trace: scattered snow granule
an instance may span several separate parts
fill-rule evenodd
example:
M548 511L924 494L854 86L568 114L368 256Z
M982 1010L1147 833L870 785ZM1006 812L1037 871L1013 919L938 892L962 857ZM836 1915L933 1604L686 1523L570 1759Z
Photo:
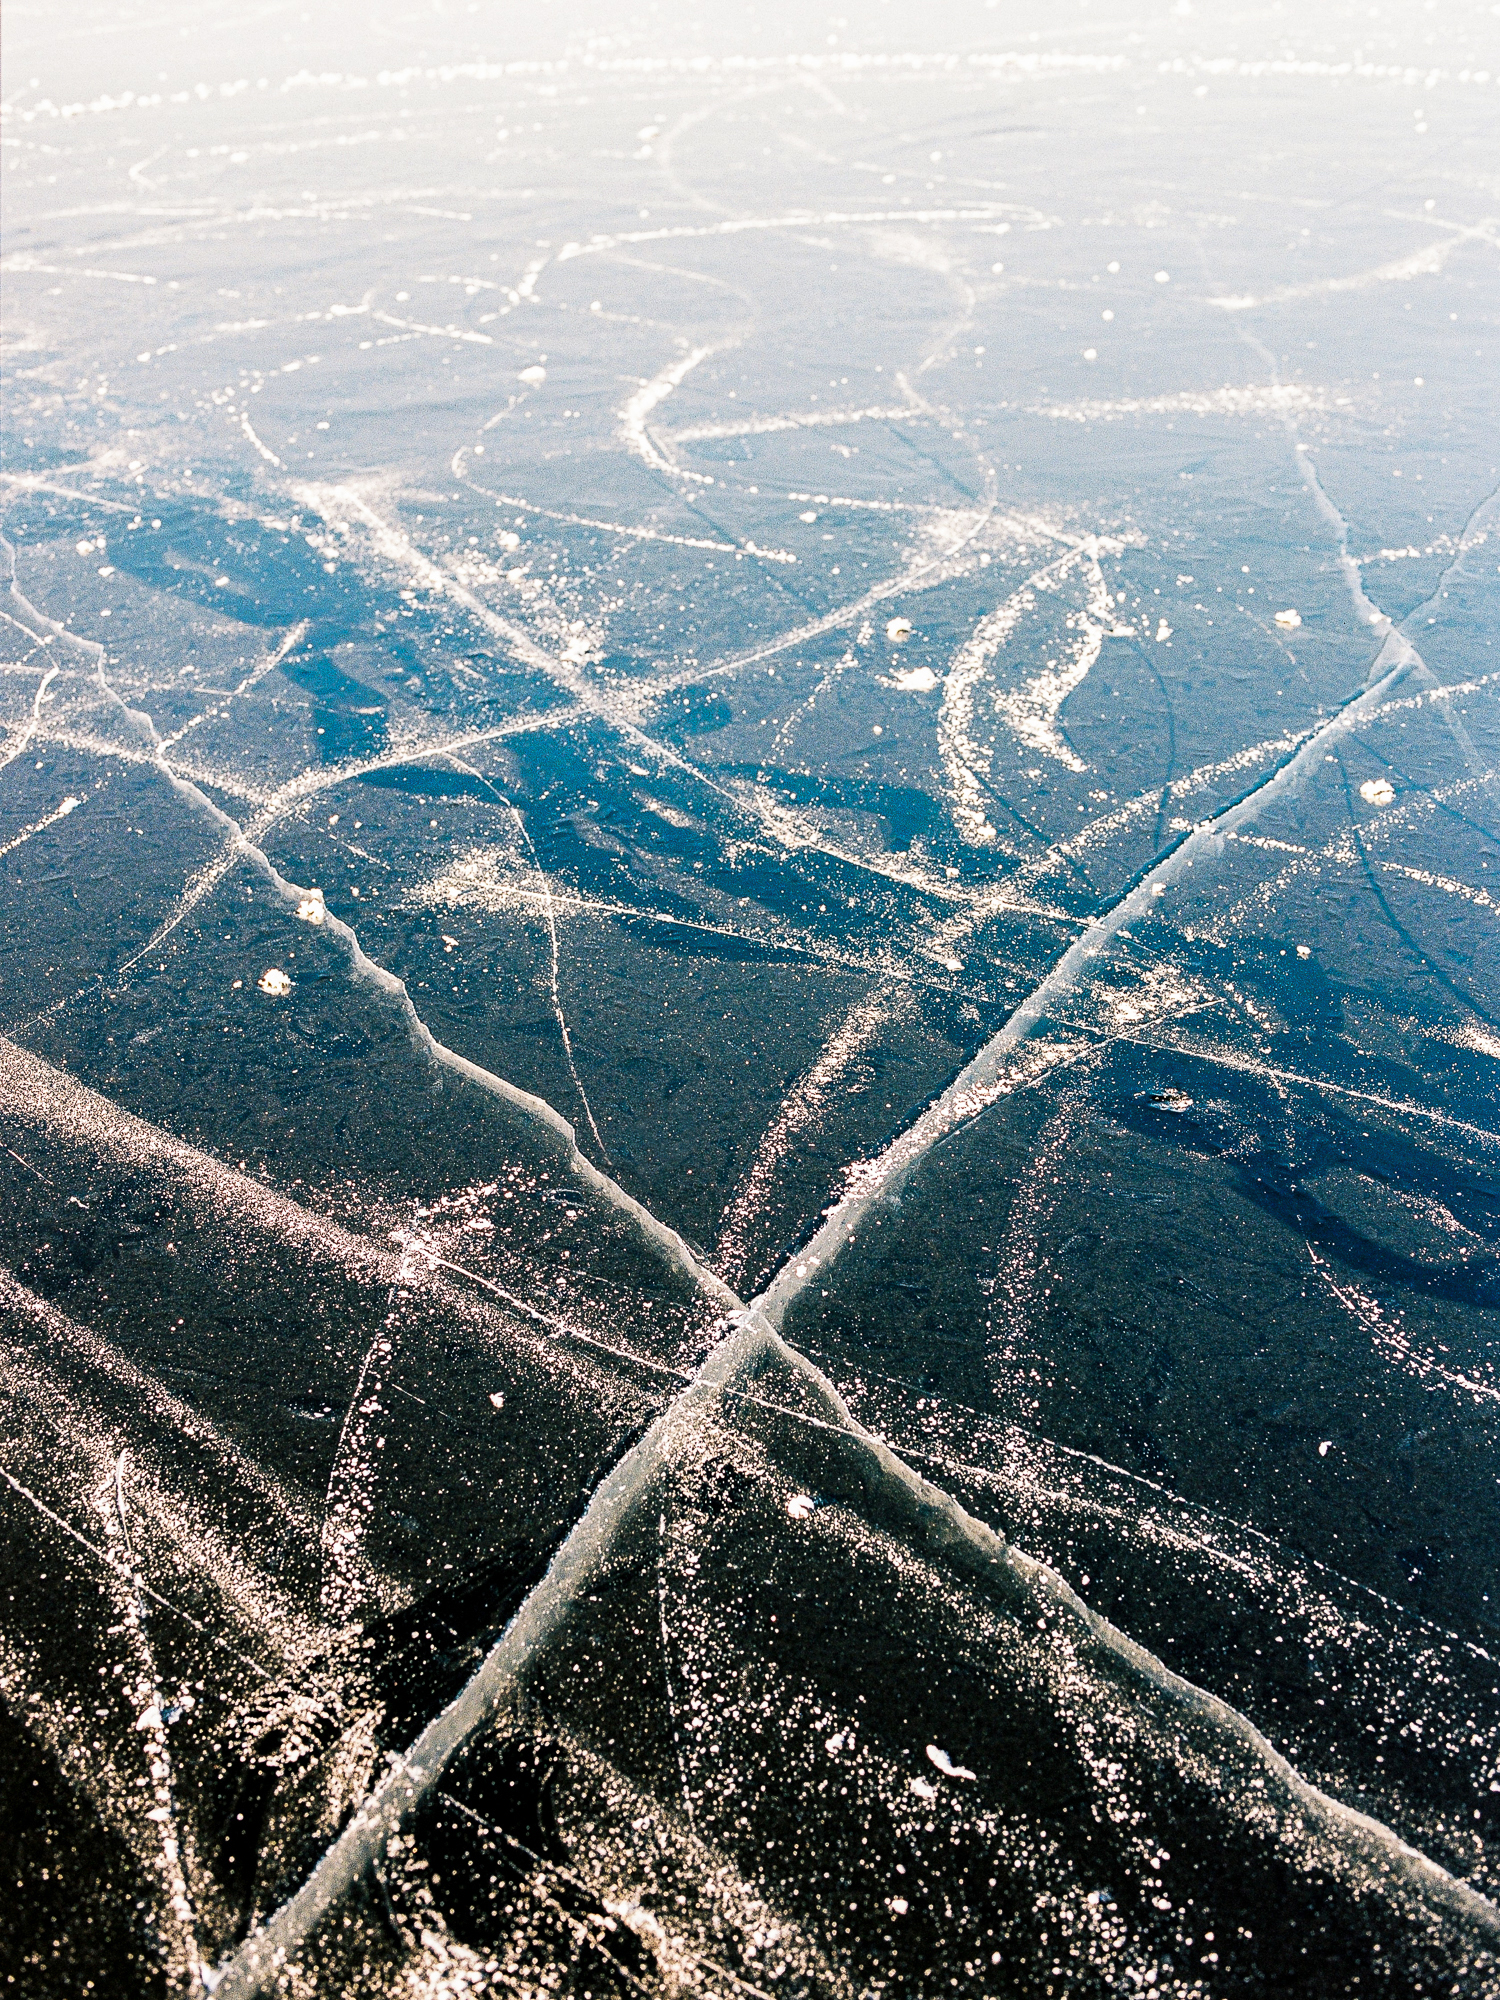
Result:
M918 1797L929 1802L935 1800L937 1796L937 1788L925 1780L919 1777L914 1777L909 1780L909 1790Z
M1365 781L1359 788L1360 795L1367 803L1378 806L1390 805L1395 799L1395 791L1390 782L1382 777Z
M911 636L913 628L909 619L902 617L895 617L888 621L885 628L885 636L891 643L901 643Z
M298 902L296 914L299 919L314 926L321 925L325 919L326 911L321 891L315 890Z
M1326 1457L1332 1447L1332 1441L1321 1441L1318 1446L1318 1455L1321 1457Z
M292 982L289 976L281 969L273 967L264 971L258 982L259 990L266 995L273 997L285 997L292 989Z
M888 1907L894 1915L904 1915L908 1912L909 1906L907 1899L898 1895L889 1899Z
M1157 642L1164 642L1171 638L1173 628L1163 618L1159 623L1155 637Z
M535 386L544 382L546 378L546 370L542 366L534 364L519 372L518 378L521 382Z
M489 1400L494 1408L498 1410L502 1408L504 1404L504 1397L503 1392L490 1392Z
M1305 945L1298 945L1296 948L1297 957L1304 960L1312 958L1312 948Z
M898 672L895 676L895 686L906 691L929 692L939 685L938 678L931 668L924 666Z
M811 1495L803 1493L795 1495L788 1499L786 1506L787 1513L794 1520L800 1521L810 1517L816 1509L816 1499Z
M948 1776L966 1780L974 1780L977 1774L965 1767L954 1765L947 1753L935 1745L929 1744L926 1748L926 1754L930 1762L939 1770Z
M1274 614L1274 621L1277 626L1287 629L1294 629L1301 626L1302 621L1300 613L1294 608L1290 607Z

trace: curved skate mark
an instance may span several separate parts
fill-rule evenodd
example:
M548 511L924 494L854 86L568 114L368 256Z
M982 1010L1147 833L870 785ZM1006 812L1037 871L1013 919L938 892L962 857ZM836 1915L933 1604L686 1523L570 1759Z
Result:
M693 349L643 384L629 400L621 412L621 436L626 445L652 470L697 481L704 476L686 472L664 451L647 425L649 416L693 370L716 351L713 346L701 346Z
M1079 561L1090 565L1090 602L1102 602L1101 617L1108 615L1109 601L1098 562L1098 542L1091 537L1031 574L1003 603L979 622L948 668L937 726L938 746L950 790L955 821L967 838L976 845L993 845L997 837L984 802L991 765L991 752L974 737L975 694L989 666L1026 611L1034 607L1036 590L1054 589ZM1068 693L1084 678L1098 656L1103 633L1088 625L1079 663L1059 674L1048 671L1000 701L1015 736L1029 748L1040 750L1080 770L1083 766L1056 736L1056 717Z
M30 717L27 723L18 734L14 743L7 746L0 756L0 772L26 752L35 736L41 720L41 709L51 684L61 670L53 665L43 673L34 695Z
M1405 1099L1392 1099L1379 1094L1266 1063L1232 1050L1211 1048L1195 1042L1172 1043L1119 1032L1110 1039L1158 1052L1181 1053L1194 1060L1268 1081L1362 1102L1397 1116L1415 1118L1439 1125L1492 1148L1500 1149L1500 1134L1443 1111Z
M1440 272L1454 251L1464 242L1479 241L1500 248L1494 219L1488 217L1471 226L1437 222L1435 217L1423 216L1422 222L1449 230L1450 235L1415 252L1373 268L1339 277L1277 288L1259 296L1240 294L1209 297L1205 303L1236 312L1298 299L1361 290L1385 283L1403 282Z
M1419 1380L1433 1380L1452 1390L1460 1390L1478 1402L1500 1403L1500 1388L1445 1366L1413 1347L1400 1324L1402 1315L1397 1313L1388 1318L1380 1302L1350 1282L1338 1283L1328 1263L1318 1255L1311 1242L1304 1239L1309 1259L1327 1289L1367 1333L1376 1351Z

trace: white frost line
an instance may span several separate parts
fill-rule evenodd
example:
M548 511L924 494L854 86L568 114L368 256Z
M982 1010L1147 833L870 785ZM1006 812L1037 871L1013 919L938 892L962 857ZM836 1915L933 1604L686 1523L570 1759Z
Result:
M283 467L283 462L260 438L254 429L247 414L241 413L240 423L243 434L262 458L271 464L279 468Z
M458 468L455 474L474 490L501 505L571 526L581 527L633 539L726 554L749 553L769 561L795 563L797 559L790 551L763 548L749 541L743 544L721 540L673 535L659 530L584 516L541 506L521 498L485 487L468 476L466 468Z
M714 1256L721 1267L733 1272L743 1264L748 1251L747 1234L764 1210L780 1170L798 1136L810 1126L827 1105L832 1089L889 1019L895 992L891 983L886 981L850 1008L811 1067L786 1096L763 1137L756 1158L728 1207Z
M1324 1259L1320 1258L1310 1242L1304 1239L1310 1260L1329 1291L1369 1335L1376 1352L1419 1379L1433 1377L1449 1389L1462 1390L1479 1402L1500 1403L1500 1388L1444 1366L1414 1348L1399 1324L1399 1313L1393 1322L1387 1321L1380 1302L1352 1285L1339 1285Z
M693 349L643 384L628 401L621 413L621 435L627 446L653 470L670 474L679 472L675 462L662 451L647 427L647 420L653 411L691 372L716 350L711 346L701 346Z
M856 227L896 223L905 226L948 222L984 224L1024 216L1035 219L1037 211L1020 209L1016 204L991 203L967 207L857 211L794 211L772 216L735 218L714 224L662 226L654 229L596 235L587 241L565 244L556 257L560 264L584 255L606 253L615 249L653 243L732 236L746 233L831 227Z
M154 1806L147 1815L147 1823L156 1825L166 1904L175 1920L177 1946L190 1990L202 1983L203 1961L197 1937L197 1917L186 1879L181 1851L170 1745L162 1709L164 1697L137 1558L130 1533L130 1512L124 1480L128 1454L122 1450L113 1467L113 1499L126 1562L117 1573L124 1605L124 1625L137 1653L138 1675L132 1690L137 1708L142 1753ZM170 1976L178 1968L169 1968L169 1984L180 1983Z
M111 1553L89 1539L58 1514L31 1489L0 1464L0 1479L53 1525L118 1576L118 1563ZM271 1678L269 1670L259 1663L240 1653L195 1617L144 1583L139 1586L143 1594L166 1610L181 1618L203 1637L234 1652L235 1657L263 1678Z
M589 678L575 661L548 652L518 626L498 614L464 584L428 558L349 487L316 487L297 488L298 496L335 524L341 513L358 519L368 528L377 553L417 575L424 587L461 605L487 631L502 642L518 660L544 674L571 695L583 713L601 719L621 740L713 795L737 815L766 825L767 809L759 787L731 785L640 728L635 719L610 701L608 682ZM954 554L953 548L842 611L773 642L749 658L761 658L800 642L813 632L852 621L872 598L891 594ZM783 845L804 845L835 854L816 831L800 823L798 840ZM976 534L995 509L990 501L982 515L974 516L954 550ZM836 858L889 876L895 871L839 852ZM703 681L748 663L746 658L692 678ZM781 810L783 825L792 816Z
M874 972L893 980L916 982L930 970L930 951L915 969L889 948L867 958L813 944L794 932L757 932L611 899L552 889L552 908L560 915L596 914L731 941L812 964L840 967L864 975ZM481 850L458 861L406 897L405 901L461 910L480 908L492 914L544 907L541 893L503 879L491 856ZM1072 913L1040 903L1006 899L994 905L1074 928L1083 921ZM926 884L916 877L883 875L883 879L937 895L949 884ZM830 848L818 849L842 860L851 859Z
M1058 725L1063 706L1096 665L1113 605L1098 562L1098 542L1091 537L1086 549L1088 591L1086 607L1068 615L1067 626L1080 634L1070 656L1027 680L1018 688L1005 690L996 703L1021 747L1049 756L1077 774L1089 768L1062 738Z
M1240 311L1301 298L1336 294L1393 282L1403 282L1440 272L1455 249L1466 241L1479 241L1496 246L1495 222L1488 218L1473 226L1442 225L1453 233L1415 252L1373 268L1339 277L1276 288L1262 295L1221 295L1206 301L1227 311Z
M1036 414L1082 423L1139 415L1180 414L1209 415L1251 415L1297 411L1321 412L1332 406L1327 391L1300 384L1273 383L1268 385L1226 386L1217 390L1185 391L1149 398L1128 398L1111 401L1087 399L1067 404L1036 405ZM1338 398L1338 406L1345 406L1349 399Z
M367 1618L380 1607L378 1579L365 1553L371 1497L375 1487L375 1454L385 1441L374 1437L381 1411L380 1397L394 1354L393 1330L397 1290L405 1275L406 1256L393 1279L386 1316L370 1340L343 1420L329 1472L320 1537L321 1573L319 1610L326 1623L341 1627Z
M49 828L71 814L84 801L70 794L53 811L22 829L20 833L0 847L0 858L6 856L37 834Z
M893 420L924 415L925 411L919 403L914 402L891 406L876 406L860 409L764 415L733 423L707 424L674 430L664 435L671 444L764 435L783 431L825 426L847 426L867 420Z
M309 628L309 621L303 619L292 626L278 646L259 663L225 696L220 697L219 705L201 710L179 729L159 740L162 749L170 749L207 721L223 718L230 703L242 697L270 673L278 668L305 636Z
M201 1446L216 1459L222 1476L239 1483L299 1537L316 1533L316 1519L293 1490L264 1470L207 1418L177 1397L155 1376L142 1371L121 1350L28 1289L9 1272L0 1270L0 1306L17 1319L34 1323L54 1356L70 1348L92 1371L122 1386L159 1421Z

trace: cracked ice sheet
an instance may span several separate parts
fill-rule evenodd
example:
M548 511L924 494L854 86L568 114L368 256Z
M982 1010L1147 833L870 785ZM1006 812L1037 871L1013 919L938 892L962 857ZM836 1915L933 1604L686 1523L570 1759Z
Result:
M1089 1575L1130 1630L1238 1702L1340 1793L1479 1880L1488 1811L1479 1693L1442 1647L1474 1643L1481 1535L1460 1518L1487 1438L1493 553L1486 313L1496 270L1481 156L1494 110L1490 16L1102 23L1085 45L898 14L811 47L799 22L561 41L542 16L506 24L505 58L399 27L376 64L336 8L280 39L193 19L191 76L152 83L150 30L54 44L9 19L8 532L31 604L105 650L97 667L6 601L0 1018L30 1050L245 1175L215 1184L215 1220L186 1229L180 1197L50 1152L14 1173L14 1265L39 1256L56 1308L239 1451L228 1526L178 1511L162 1432L124 1402L104 1346L62 1384L28 1359L11 1389L31 1499L24 1532L92 1535L102 1453L165 1568L191 1531L212 1562L184 1607L246 1619L284 1581L250 1467L318 1516L289 1568L324 1619L365 1619L295 1699L282 1680L221 1756L287 1786L263 1856L188 1858L194 1916L175 1909L162 1820L78 1858L169 1781L111 1751L92 1806L50 1779L23 1927L64 1988L188 1978L239 1912L266 1908L365 1781L379 1752L411 1738L524 1564L466 1610L450 1588L419 1614L411 1520L466 1562L477 1540L520 1528L529 1561L690 1367L725 1302L697 1303L681 1255L551 1141L512 1099L419 1048L397 994L351 975L347 923L450 1051L536 1094L576 1127L585 1151L747 1288L814 1225L851 1161L878 1154L1168 842L1294 754L1299 736L1361 684L1384 637L1361 624L1348 573L1466 690L1435 734L1431 709L1391 707L1306 802L1238 830L1201 898L1117 942L1101 991L1059 1011L990 1108L971 1191L995 1182L1060 1276L954 1309L1005 1317L1005 1337L1076 1421L997 1413L919 1290L884 1301L945 1362L917 1423L973 1504ZM265 1185L421 1282L391 1329L390 1283L315 1287L224 1189ZM24 1806L35 1754L72 1784L89 1750L46 1677L43 1582L6 1661ZM432 1991L485 1983L435 1920L422 1918L420 1851L376 1907L369 1953ZM559 1892L535 1976L575 1953L580 1924L623 1946L623 1981L680 1977L659 1901L615 1914ZM505 1433L499 1513L462 1513L451 1427L431 1429L434 1381ZM1188 1278L1243 1308L1247 1262L1307 1333L1264 1357L1211 1300L1195 1323L1171 1295ZM1106 1178L1150 1197L1124 1275L1065 1223ZM1203 1381L1285 1367L1236 1446L1190 1410ZM1356 1674L1342 1599L1315 1560L1403 1607ZM78 1912L142 1882L160 1933L99 1944ZM78 1674L148 1674L128 1592ZM1179 1987L1235 1983L1222 1941L1135 1968ZM1297 1703L1271 1661L1293 1600L1318 1663ZM207 807L232 814L301 894L273 895ZM873 1411L877 1376L852 1341L808 1327ZM804 1964L833 1987L858 1975L811 1922ZM277 1744L337 1744L302 1795ZM980 1268L940 1214L922 1257ZM1072 1343L1086 1317L1109 1363L1099 1389ZM523 1390L466 1372L479 1352L515 1365ZM985 1770L959 1734L933 1725L949 1767ZM1303 474L1314 467L1347 523L1345 549Z

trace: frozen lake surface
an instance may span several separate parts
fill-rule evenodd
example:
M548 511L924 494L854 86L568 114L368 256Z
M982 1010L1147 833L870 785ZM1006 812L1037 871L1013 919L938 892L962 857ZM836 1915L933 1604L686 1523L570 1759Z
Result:
M6 9L0 829L0 1971L17 1996L828 1996L1462 1996L1500 1994L1500 340L1500 8L1428 5L707 7L13 2Z

